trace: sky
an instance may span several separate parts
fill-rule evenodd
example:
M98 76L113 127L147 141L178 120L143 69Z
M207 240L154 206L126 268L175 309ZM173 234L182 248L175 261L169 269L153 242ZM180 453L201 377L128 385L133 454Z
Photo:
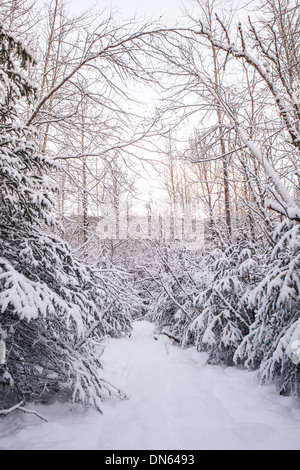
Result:
M173 17L177 19L180 13L180 8L181 0L139 0L141 1L133 0L111 0L111 5L116 7L124 12L124 14L132 13L137 12L145 13L145 16L157 18L162 15L166 15L168 18Z
M101 2L97 2L90 0L72 0L71 4L74 4L74 8L84 9L88 6L96 3L101 8L116 9L126 18L133 18L137 14L139 16L154 20L160 18L158 17L163 16L175 22L180 15L181 10L182 0L101 0ZM185 4L189 3L190 0L185 0Z
M173 24L177 22L182 16L184 11L192 12L193 8L199 9L194 5L196 4L195 0L99 0L70 0L70 5L79 10L85 10L92 5L96 5L99 9L103 9L107 8L108 10L115 9L126 19L132 19L135 15L142 19L151 20L158 20L161 16L166 20L165 22ZM218 0L218 8L231 9L232 4L235 4L238 10L238 15L241 20L247 19L249 13L252 15L260 1L261 0Z

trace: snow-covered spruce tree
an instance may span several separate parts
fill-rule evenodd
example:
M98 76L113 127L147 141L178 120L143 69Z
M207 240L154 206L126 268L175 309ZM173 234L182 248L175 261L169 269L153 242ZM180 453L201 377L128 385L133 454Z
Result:
M99 283L97 276L72 257L69 247L55 233L56 224L51 213L52 208L51 193L55 190L47 181L47 172L54 169L52 163L37 153L31 129L23 125L20 114L21 104L30 103L34 98L34 88L26 74L26 69L33 64L32 56L23 45L0 28L0 78L1 92L0 115L0 331L0 338L6 345L5 363L0 366L0 406L5 408L23 402L48 402L54 399L71 400L100 407L102 399L108 394L123 395L117 389L104 381L98 373L102 365L99 361L103 348L102 342L104 318L111 314L109 308L115 300ZM129 317L126 318L125 327L129 328Z
M167 331L185 347L196 345L197 349L208 353L208 363L234 365L233 358L236 351L244 337L248 332L254 318L254 308L249 306L248 298L253 289L262 278L265 271L258 248L255 243L250 243L242 229L239 234L236 229L233 240L227 242L223 239L222 248L216 248L216 242L207 245L201 254L178 253L179 257L172 255L168 260L164 259L166 269L156 273L156 278L161 287L161 292L152 306L153 313L152 318L157 323L159 332Z
M187 329L183 343L194 341L199 351L206 351L208 355L208 362L216 364L223 363L232 366L234 355L244 336L249 332L249 328L253 320L253 309L249 308L248 298L252 289L256 284L259 278L263 274L262 269L258 262L258 254L255 246L250 244L244 235L240 234L223 249L215 249L205 255L206 268L197 277L201 287L195 295L195 313L198 313Z
M262 383L272 380L278 380L281 393L300 395L300 368L299 364L300 324L300 242L299 223L286 219L277 226L274 236L275 245L273 249L267 272L263 279L256 287L249 298L249 302L255 309L255 320L251 326L249 332L244 338L235 355L235 362L242 360L249 369L258 369Z

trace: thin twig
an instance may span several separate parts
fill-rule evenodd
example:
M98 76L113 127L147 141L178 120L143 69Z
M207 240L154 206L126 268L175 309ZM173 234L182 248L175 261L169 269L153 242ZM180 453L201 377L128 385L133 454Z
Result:
M8 409L0 410L0 415L4 415L5 416L12 412L16 410L19 410L25 413L32 414L36 415L38 417L42 420L46 422L48 422L45 418L38 413L36 411L27 409L22 406L24 402L21 402Z

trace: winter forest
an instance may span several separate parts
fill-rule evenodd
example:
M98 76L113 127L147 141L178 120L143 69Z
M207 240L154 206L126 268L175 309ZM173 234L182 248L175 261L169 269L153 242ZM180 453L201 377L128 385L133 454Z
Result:
M192 349L205 354L207 364L256 373L262 391L272 383L280 397L300 398L300 166L300 9L298 0L269 0L248 2L201 0L182 2L182 14L173 24L166 18L125 17L102 3L76 13L67 0L0 0L0 422L33 404L72 403L95 408L101 413L106 399L123 400L126 392L118 384L104 378L102 359L108 338L131 337L133 322L147 321L153 325L155 335L163 336L180 351Z

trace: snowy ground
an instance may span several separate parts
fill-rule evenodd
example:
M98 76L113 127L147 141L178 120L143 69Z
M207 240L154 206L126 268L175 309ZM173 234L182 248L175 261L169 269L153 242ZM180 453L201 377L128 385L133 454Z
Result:
M121 402L108 402L103 405L103 415L91 409L85 410L78 406L65 405L37 406L33 407L49 421L45 423L35 416L18 412L0 420L0 449L93 449L116 450L183 450L218 449L300 449L300 402L296 399L279 396L274 386L258 386L255 374L235 368L224 368L205 364L206 357L193 349L183 350L173 345L167 337L160 336L154 341L152 324L144 321L135 323L132 336L109 340L102 362L104 367L103 376L126 392L129 398Z

